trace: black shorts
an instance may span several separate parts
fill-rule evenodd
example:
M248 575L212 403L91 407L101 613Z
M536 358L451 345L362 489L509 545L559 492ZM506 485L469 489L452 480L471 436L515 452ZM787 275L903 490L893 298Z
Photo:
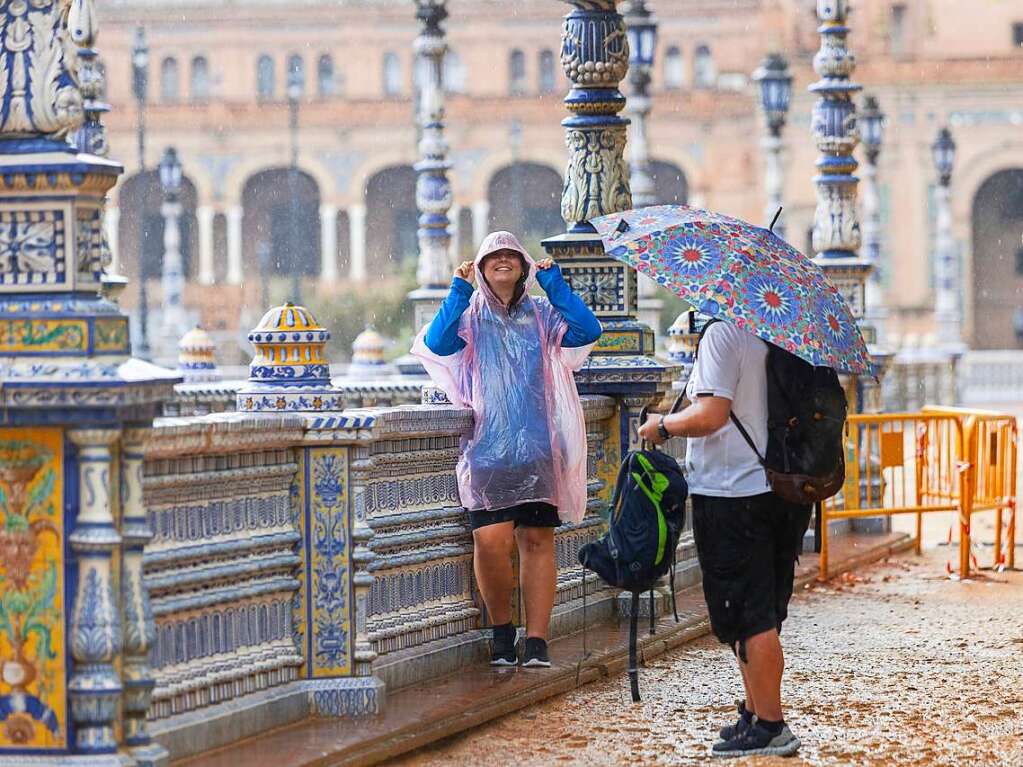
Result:
M562 524L556 506L542 502L532 502L495 510L474 510L469 512L472 530L495 524L512 521L516 528L521 526L532 527L546 527L555 528Z
M703 576L703 587L713 632L721 642L733 646L740 641L772 629L781 630L793 589L794 569L810 519L811 507L788 503L772 493L743 498L693 496L693 532Z

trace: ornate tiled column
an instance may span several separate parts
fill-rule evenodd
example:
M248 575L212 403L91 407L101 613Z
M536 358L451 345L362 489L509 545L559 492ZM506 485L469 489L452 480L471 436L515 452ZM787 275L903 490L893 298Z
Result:
M106 152L100 74L92 45L98 32L92 0L35 0L4 5L0 53L8 78L0 92L0 161L4 183L0 189L0 452L0 529L0 557L5 572L0 594L8 619L0 629L0 661L4 685L0 733L0 764L128 766L136 762L120 748L121 593L114 570L120 544L118 504L111 489L120 469L117 445L124 422L148 424L172 391L177 376L129 356L128 318L105 296L117 282L108 272L110 253L104 237L104 199L121 171L120 165L89 152Z
M858 179L854 174L858 166L853 154L860 138L853 97L861 88L850 79L855 67L855 56L847 49L849 0L817 0L817 13L820 23L821 47L814 59L814 67L821 80L810 86L810 91L819 95L812 116L812 131L820 154L816 164L818 172L814 179L817 189L817 205L814 218L813 243L817 261L848 302L870 349L873 375L845 378L850 407L853 412L878 412L882 409L880 381L892 359L891 353L877 348L875 330L865 321L866 283L873 265L858 253L862 242L857 202ZM882 480L877 457L871 454L867 445L862 445L861 460L874 463L873 471L861 471L862 477L872 477L873 488L861 487L859 493L878 497ZM890 528L888 518L856 520L852 527L865 532L882 532Z
M447 173L452 166L448 159L448 146L444 136L444 107L442 77L442 65L447 46L442 25L448 14L445 0L416 0L416 16L420 24L420 32L415 41L415 51L419 60L424 62L425 81L420 84L419 124L421 137L419 144L421 159L414 167L417 173L416 202L419 210L417 283L419 287L409 295L414 307L414 327L416 332L429 323L446 295L452 272L450 251L451 241L448 213L452 203L452 192ZM424 375L425 371L417 358L407 355L395 363L403 374Z
M816 164L818 172L814 179L817 189L817 203L814 220L813 245L817 261L846 299L871 350L875 376L880 380L891 360L891 354L875 347L876 337L874 329L865 322L866 283L873 266L859 254L862 239L857 206L857 178L854 174L858 166L853 154L860 138L853 96L862 88L850 80L856 64L855 56L847 49L849 0L817 0L817 13L820 24L821 46L814 58L814 67L821 80L810 86L810 91L818 95L812 118L812 131L820 154ZM858 412L880 411L880 387L870 375L849 383L850 402Z
M71 716L76 728L76 748L81 753L108 754L118 750L114 730L122 690L121 681L113 665L122 648L122 632L119 601L113 590L112 555L121 542L112 514L111 495L111 450L121 434L115 429L83 429L69 431L68 436L78 450L80 504L74 529L69 538L71 549L77 557L77 588L71 612L70 629L71 656L76 664L68 685Z
M881 111L877 99L873 96L865 96L860 121L862 125L861 134L866 161L863 170L864 185L862 203L864 256L873 269L866 283L865 302L865 317L869 325L874 328L875 336L879 343L884 343L884 324L887 317L884 301L881 274L882 244L881 201L878 177L878 162L883 145L884 116Z
M568 231L543 241L546 252L557 259L569 283L598 315L605 331L587 365L576 376L583 393L608 394L638 402L642 396L647 404L658 403L670 388L676 369L655 359L653 330L637 321L637 283L635 270L605 256L603 246L588 219L631 208L633 204L624 154L628 121L618 115L627 103L617 87L628 71L629 51L624 20L616 11L617 0L565 0L574 8L566 16L562 31L561 62L573 86L564 102L571 115L563 121L569 155L560 210ZM639 409L619 399L623 450L635 444Z
M148 732L146 719L155 682L149 663L149 654L155 643L155 621L143 575L143 553L145 545L153 538L143 498L144 443L149 430L145 428L128 428L123 432L122 445L121 496L123 553L121 568L121 595L124 624L124 642L122 668L124 691L124 743L140 767L154 767L165 763L168 755L166 749L154 742Z
M180 200L181 166L175 149L169 146L165 151L160 164L160 173L164 196L161 212L164 219L163 248L163 258L161 274L162 297L161 301L162 327L160 356L165 364L172 365L176 357L177 342L187 330L183 299L185 282L182 256L180 247L181 239L180 222L183 210Z

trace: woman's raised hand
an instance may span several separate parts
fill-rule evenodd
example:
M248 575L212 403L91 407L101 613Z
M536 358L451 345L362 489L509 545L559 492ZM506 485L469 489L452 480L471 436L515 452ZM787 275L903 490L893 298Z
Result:
M552 258L546 258L536 263L536 268L541 271L549 270L555 263Z
M472 284L474 280L475 267L473 261L463 261L457 268L454 273L454 276L462 279Z

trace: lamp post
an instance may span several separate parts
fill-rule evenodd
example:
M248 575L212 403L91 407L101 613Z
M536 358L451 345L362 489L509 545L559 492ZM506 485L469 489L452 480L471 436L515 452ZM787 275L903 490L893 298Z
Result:
M629 60L628 81L631 87L627 104L627 113L631 119L629 140L630 156L630 184L634 208L658 204L650 162L647 123L652 106L649 90L656 49L658 24L652 13L645 5L645 0L632 0L624 16L629 46ZM661 311L664 302L657 297L657 284L646 275L637 275L638 319L654 331L655 337L659 336Z
M935 330L940 344L954 351L962 346L956 245L951 231L951 194L950 185L955 162L956 144L948 128L942 127L931 147L932 157L938 179L938 185L935 192L936 202L935 259L935 297L934 314Z
M164 249L161 276L163 299L162 327L163 345L161 355L176 362L177 344L183 334L189 329L186 325L183 303L184 276L180 246L180 221L182 210L180 199L182 180L182 168L176 149L168 146L163 153L159 166L159 176L164 198L161 210L164 220Z
M765 185L767 196L765 215L765 224L770 224L783 206L784 173L782 163L783 140L782 135L790 105L793 79L785 58L776 52L767 56L753 75L753 79L759 86L761 108L764 114L767 132L762 141L766 162ZM785 239L786 230L783 216L779 216L773 230L780 238Z
M145 110L147 101L148 81L149 53L144 27L138 26L135 31L132 53L132 90L136 102L138 163L140 174L145 172ZM143 248L139 247L139 343L138 356L144 359L149 359L151 354L148 336L148 305L145 266L141 256Z
M291 214L289 218L288 236L291 279L291 300L297 307L302 305L301 296L300 263L296 256L298 249L298 154L299 150L298 139L298 130L299 108L304 89L302 71L298 65L289 66L287 86L287 97L289 113L290 157L288 180ZM264 274L264 280L269 276Z
M866 284L866 298L865 317L875 331L878 343L884 344L884 324L887 314L883 302L881 255L882 238L881 233L881 206L878 179L878 161L884 139L885 117L875 96L869 95L864 97L859 119L860 136L867 162L862 169L863 187L862 209L863 217L863 257L873 267Z

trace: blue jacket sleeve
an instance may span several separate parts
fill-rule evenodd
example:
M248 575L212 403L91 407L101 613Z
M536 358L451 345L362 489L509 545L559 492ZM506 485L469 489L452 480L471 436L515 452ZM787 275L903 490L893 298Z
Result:
M562 341L562 347L580 347L596 342L602 334L602 328L596 317L579 296L574 293L564 279L560 267L556 264L549 269L537 271L537 281L546 293L552 305L569 325Z
M463 279L455 277L448 295L430 324L424 338L426 346L437 356L450 356L463 349L467 344L458 334L461 316L468 306L474 289L472 285Z

